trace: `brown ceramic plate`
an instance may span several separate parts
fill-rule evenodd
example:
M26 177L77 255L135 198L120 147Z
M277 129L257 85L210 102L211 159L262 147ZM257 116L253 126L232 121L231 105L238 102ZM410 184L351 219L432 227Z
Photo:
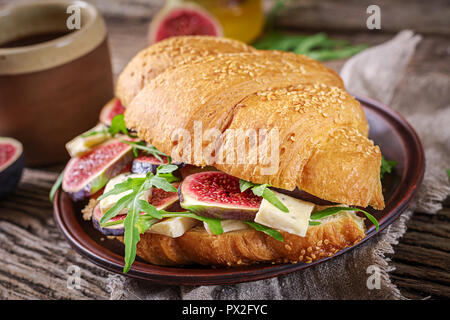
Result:
M380 224L380 231L392 223L405 209L417 191L422 180L424 169L424 158L421 144L415 132L402 116L380 103L364 98L358 98L364 108L370 127L370 137L376 144L380 146L383 154L388 160L394 160L398 162L392 174L386 176L383 182L384 195L387 207L382 211L369 210L378 220ZM150 281L161 284L182 285L206 285L229 284L263 279L305 269L333 258L332 256L309 264L302 263L275 265L258 265L235 268L212 268L200 266L180 267L164 267L152 265L138 258L127 275L131 277ZM84 221L81 216L82 204L74 203L66 193L59 191L56 195L54 202L54 217L59 228L74 249L94 263L112 272L121 273L124 265L123 258L124 249L122 244L115 240L110 240L106 238L92 226L91 221ZM356 245L360 245L377 233L373 225L367 223L368 228L366 237ZM350 247L336 254L342 254L355 247Z

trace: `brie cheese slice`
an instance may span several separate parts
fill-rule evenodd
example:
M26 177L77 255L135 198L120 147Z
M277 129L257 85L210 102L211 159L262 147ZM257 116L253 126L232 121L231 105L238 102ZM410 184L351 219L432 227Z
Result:
M187 217L171 217L173 218L168 218L151 226L147 232L159 234L174 238L182 236L185 232L189 230L195 226L200 222L195 219Z
M80 156L86 153L91 150L91 148L109 139L111 137L106 133L102 133L108 129L104 124L98 124L98 125L82 134L76 137L67 143L66 144L66 148L71 157L75 157ZM95 131L99 133L83 137L83 135L90 133Z
M248 229L249 227L246 223L240 220L226 219L228 220L222 220L221 222L222 228L224 233L234 231ZM204 223L204 227L208 233L208 234L213 235L215 235L210 229L207 223L205 221Z
M289 212L283 212L265 199L262 202L254 221L263 225L303 237L305 236L309 225L309 218L314 207L314 203L307 202L273 191L279 200L288 208Z

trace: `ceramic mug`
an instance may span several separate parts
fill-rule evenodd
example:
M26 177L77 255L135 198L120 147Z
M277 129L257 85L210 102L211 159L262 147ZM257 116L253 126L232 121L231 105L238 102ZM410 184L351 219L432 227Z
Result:
M24 144L26 164L31 166L51 164L61 162L69 158L65 149L65 143L77 135L94 126L98 121L98 115L103 105L113 97L113 79L105 23L97 9L92 5L82 1L39 1L12 5L0 10L0 136L12 136Z

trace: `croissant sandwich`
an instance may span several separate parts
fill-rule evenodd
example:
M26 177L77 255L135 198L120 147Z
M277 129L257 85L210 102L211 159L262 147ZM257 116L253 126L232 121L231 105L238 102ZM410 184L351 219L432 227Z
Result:
M380 177L381 151L368 137L369 128L361 104L346 92L342 81L336 73L318 62L304 56L285 52L256 50L240 42L221 38L192 36L171 38L153 45L136 55L118 78L116 93L117 98L105 106L98 126L69 142L67 148L72 157L66 167L62 187L74 200L91 199L83 211L85 219L92 219L95 227L105 234L116 238L125 244L125 273L131 267L136 255L155 265L183 265L196 264L231 267L259 263L307 263L327 257L362 240L365 236L364 215L378 227L377 221L364 208L384 209L384 202Z

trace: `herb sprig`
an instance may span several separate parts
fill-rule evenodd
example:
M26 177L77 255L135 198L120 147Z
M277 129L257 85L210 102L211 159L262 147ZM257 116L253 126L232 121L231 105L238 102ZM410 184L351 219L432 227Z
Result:
M256 49L269 50L278 50L292 52L299 54L303 54L320 61L324 61L336 59L341 59L349 57L367 48L367 44L351 45L349 41L332 39L324 33L320 33L312 35L284 34L275 30L275 20L277 15L288 8L287 4L290 0L277 0L271 8L267 16L265 35L252 44Z
M54 197L55 195L57 190L59 189L62 184L62 183L64 176L64 171L62 171L56 180L51 189L49 194L49 198L52 203L54 199Z
M268 201L270 203L279 209L284 212L289 212L288 208L280 201L269 187L271 185L265 184L255 184L251 182L240 179L239 181L240 191L243 192L250 188L255 195L262 197Z
M386 173L391 173L393 167L397 165L397 162L395 161L389 161L384 158L384 156L382 156L380 171L380 179L384 179L383 178Z
M148 190L154 186L168 192L177 192L177 190L169 181L177 180L173 173L178 167L174 165L159 165L156 175L150 172L143 178L130 178L123 182L115 185L113 189L99 197L98 200L102 200L111 195L115 195L120 194L126 191L131 191L116 202L114 206L107 211L99 221L102 226L111 219L118 215L124 209L129 209L124 221L124 226L125 260L124 273L128 272L136 256L136 246L140 239L140 230L137 225L141 211L155 219L161 219L162 216L155 207L151 205L146 201L141 199L142 195Z
M342 211L358 211L364 213L364 214L375 226L377 232L379 229L379 224L377 220L374 216L367 212L361 209L352 207L330 207L323 210L315 212L310 216L310 220L314 220L309 222L309 224L313 226L318 225L321 223L318 221L313 221L315 220L319 220L324 218L338 213Z
M131 145L133 148L133 152L136 158L138 155L138 151L140 150L155 157L157 159L162 162L164 161L162 157L166 157L168 161L168 163L171 163L171 157L168 156L154 147L155 146L147 145L145 142L141 141L136 141L138 142L132 141L128 141L124 140L120 142L122 142Z
M124 119L124 115L122 114L118 114L112 119L111 124L106 130L94 131L90 131L80 136L85 137L87 137L99 134L107 134L111 136L111 137L115 137L116 134L121 133L125 135L131 136L126 126Z

